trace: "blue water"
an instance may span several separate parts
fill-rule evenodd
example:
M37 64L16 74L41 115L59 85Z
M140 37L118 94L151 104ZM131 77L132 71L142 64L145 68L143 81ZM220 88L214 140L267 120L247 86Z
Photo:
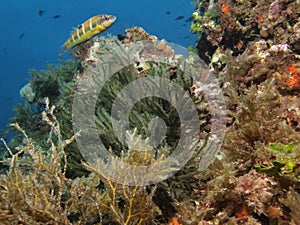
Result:
M28 81L30 77L28 71L31 69L45 69L47 63L54 64L59 63L59 49L62 44L68 37L72 28L80 24L90 17L99 14L107 13L117 16L118 20L110 29L101 35L110 33L116 35L120 33L124 34L124 29L134 26L139 26L144 28L148 33L186 47L195 44L196 35L189 34L189 28L190 22L185 22L191 15L194 10L192 0L153 0L149 1L143 0L64 0L57 1L49 0L8 0L1 2L0 12L1 16L0 27L0 72L1 76L0 89L0 129L6 129L8 123L8 119L13 115L12 107L23 100L19 97L19 91ZM39 10L46 11L41 17L39 14ZM177 20L177 16L184 16L183 19ZM52 18L57 15L61 16L58 18Z

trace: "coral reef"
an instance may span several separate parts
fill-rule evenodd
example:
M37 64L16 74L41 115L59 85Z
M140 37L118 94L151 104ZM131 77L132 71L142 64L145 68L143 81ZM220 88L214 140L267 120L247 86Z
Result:
M29 82L35 98L17 106L15 116L11 119L12 125L11 131L16 133L7 144L3 138L3 163L9 167L1 177L1 204L0 219L3 224L109 224L166 224L170 221L177 224L175 203L189 197L196 187L198 170L202 152L208 151L210 147L207 141L209 129L201 131L201 142L198 137L192 137L195 156L186 164L185 169L167 180L147 186L132 185L128 186L112 181L101 169L103 165L100 161L92 165L85 161L79 150L72 127L72 109L74 96L79 87L77 85L81 79L91 85L104 84L96 104L95 113L95 125L102 131L99 135L105 147L118 158L131 165L148 165L155 161L160 165L157 177L176 172L178 160L168 157L176 147L180 130L179 116L174 107L166 100L154 97L145 98L135 105L129 114L130 128L125 138L127 145L118 140L114 132L109 114L118 92L125 86L139 77L163 77L173 81L184 90L185 95L195 99L203 126L208 124L209 110L204 99L194 94L191 80L176 66L183 58L172 50L165 40L149 39L154 47L145 46L143 55L129 53L136 51L140 45L133 45L140 39L152 37L140 28L127 29L128 40L124 43L112 37L91 40L73 51L76 61L62 61L62 64L55 67L49 65L46 71L31 71L32 78ZM104 55L115 51L114 62L120 64L129 57L134 56L133 63L114 74L109 81L105 81L105 72L101 73ZM155 128L159 124L151 122L157 117L163 118L167 125L166 136L156 148L149 148L142 140L151 136L149 124ZM182 101L182 108L188 114L191 109ZM164 90L163 84L156 83L152 88ZM166 60L149 61L153 57ZM112 161L114 158L104 158L103 161ZM115 167L111 169L124 170L122 168ZM83 53L77 59L78 52ZM89 102L89 96L83 100ZM178 95L173 90L172 95ZM86 48L90 42L90 48ZM93 76L96 70L97 76ZM151 171L157 169L151 167Z
M228 112L227 117L227 132L219 155L213 164L199 178L198 187L193 194L196 198L180 202L177 207L179 220L184 224L298 224L299 216L295 208L300 189L299 176L299 159L300 155L299 146L300 141L299 130L299 24L300 7L299 1L220 1L197 1L197 7L193 15L194 21L191 26L191 31L200 35L196 45L199 56L209 64L215 76L219 78L225 95Z
M245 51L248 43L260 39L267 41L271 45L288 44L293 52L299 53L299 2L291 0L289 1L284 0L268 1L242 1L220 0L215 3L215 1L198 1L198 7L193 15L194 21L191 27L191 31L201 34L198 47L203 48L202 43L207 42L212 48L231 49L235 55ZM200 52L205 58L208 52Z
M1 153L4 172L0 180L0 223L5 224L142 224L201 225L216 224L295 225L300 224L299 206L300 198L300 114L299 105L300 69L300 3L296 0L237 1L227 0L199 0L192 16L191 32L200 34L196 46L197 53L209 66L211 72L220 82L226 101L227 116L226 120L227 130L221 150L207 169L202 170L200 165L201 155L211 145L207 142L211 129L211 117L209 108L197 86L185 77L176 65L183 57L176 54L165 40L159 40L136 26L115 37L94 38L73 49L70 54L75 57L75 61L64 61L56 67L48 66L46 71L31 71L32 78L21 92L26 101L24 105L18 104L15 109L16 115L10 120L13 124L12 131L17 134L7 143L2 138ZM95 110L95 121L105 147L120 159L134 165L148 165L155 161L175 165L177 160L165 162L167 157L178 143L178 113L168 102L158 98L144 99L134 106L129 118L131 125L126 141L132 146L140 146L144 151L126 147L113 133L112 122L108 116L118 92L137 77L164 77L183 87L187 95L195 100L199 115L201 132L194 155L186 165L173 176L159 183L147 186L126 186L114 182L99 170L101 163L94 165L85 162L74 139L76 134L72 131L72 103L79 79L84 79L90 84L104 83ZM112 51L116 45L121 49L114 61L121 62L128 51L136 51L135 44L142 40L152 42L155 48L144 48L148 55L168 59L161 63L149 62L138 54L134 54L133 64L119 71L107 82L103 76L92 77L93 68L100 70L105 53ZM168 125L167 138L154 149L140 141L150 135L149 126L155 117L163 118ZM191 54L188 61L195 63ZM156 83L157 90L163 88Z

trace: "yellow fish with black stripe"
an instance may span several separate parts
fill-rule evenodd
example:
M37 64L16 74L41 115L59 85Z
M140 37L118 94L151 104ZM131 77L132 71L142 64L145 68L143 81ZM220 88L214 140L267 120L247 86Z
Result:
M64 43L61 48L63 52L64 51L69 50L78 45L105 31L106 30L114 24L116 20L116 16L104 14L100 15L98 15L90 18L83 23L74 30L74 31L70 36Z

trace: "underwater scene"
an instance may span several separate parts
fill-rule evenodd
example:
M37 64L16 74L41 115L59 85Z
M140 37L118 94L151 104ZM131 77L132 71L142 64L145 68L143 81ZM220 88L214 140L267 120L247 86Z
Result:
M90 1L68 0L53 2L48 0L30 1L11 0L0 7L2 18L0 40L1 75L0 162L0 225L185 225L300 225L300 0L160 0L144 1L132 0Z

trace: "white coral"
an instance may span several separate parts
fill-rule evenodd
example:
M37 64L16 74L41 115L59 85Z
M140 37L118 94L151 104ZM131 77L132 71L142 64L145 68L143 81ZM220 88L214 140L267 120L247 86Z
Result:
M35 93L32 88L30 84L31 83L27 83L23 88L21 88L19 92L20 96L30 103L32 103L33 102L35 97Z

